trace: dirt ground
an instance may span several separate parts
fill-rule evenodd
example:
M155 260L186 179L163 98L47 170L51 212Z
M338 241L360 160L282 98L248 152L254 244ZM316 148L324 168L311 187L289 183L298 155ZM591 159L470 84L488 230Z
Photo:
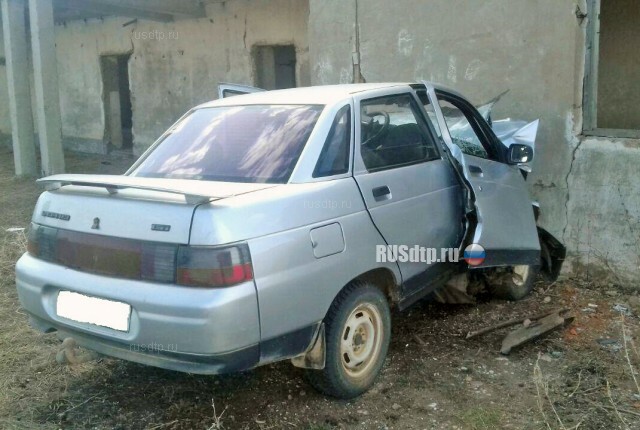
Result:
M406 313L394 315L392 342L386 366L372 390L354 401L340 401L320 396L304 381L303 372L285 361L243 373L215 377L191 375L142 366L109 358L74 366L60 366L54 360L60 343L54 334L40 334L28 327L27 318L18 301L13 278L14 264L24 248L24 234L6 231L13 227L27 227L39 190L32 180L12 179L12 156L6 149L0 149L0 429L304 429L308 430L353 429L640 429L640 350L639 297L610 285L595 285L571 278L551 285L540 281L531 297L516 303L484 300L476 305L444 305L422 301ZM466 333L503 321L563 307L570 308L575 322L505 356L498 354L503 336L514 328L503 329L466 341ZM133 159L121 158L66 156L69 171L81 173L122 173Z

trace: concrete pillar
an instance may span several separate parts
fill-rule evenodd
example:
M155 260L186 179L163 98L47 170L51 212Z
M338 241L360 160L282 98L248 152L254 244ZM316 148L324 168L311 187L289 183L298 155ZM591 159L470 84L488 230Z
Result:
M29 82L28 51L27 46L25 12L25 4L23 0L1 0L1 7L5 52L10 114L12 130L12 140L14 156L15 172L17 176L30 175L37 175L37 170L34 135L34 129Z
M29 0L29 5L34 74L37 120L40 145L42 170L44 175L63 173L65 168L61 131L61 118L60 111L54 23L52 0Z

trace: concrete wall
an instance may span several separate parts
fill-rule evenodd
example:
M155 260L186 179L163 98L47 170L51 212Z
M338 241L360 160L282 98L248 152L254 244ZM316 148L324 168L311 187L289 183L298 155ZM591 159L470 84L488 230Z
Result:
M56 42L59 86L63 136L76 140L89 149L90 144L101 146L105 131L105 117L103 101L103 86L100 65L100 55L126 53L132 49L130 30L122 27L123 19L108 19L103 21L78 21L56 26Z
M6 62L4 50L4 44L2 26L0 23L0 145L4 145L8 143L11 132L11 127L8 100L8 93L6 69L5 61Z
M631 286L639 279L640 213L639 142L583 138L580 134L582 127L582 86L584 67L586 21L576 17L576 7L587 10L583 0L538 0L534 1L488 0L481 2L466 0L359 0L357 13L360 32L361 74L368 82L428 79L458 89L476 102L483 102L506 90L511 90L496 107L494 118L509 116L528 120L541 119L534 171L529 180L532 195L541 202L543 209L541 223L568 245L573 260L566 267L587 276L601 276ZM313 84L351 82L353 74L352 55L355 49L356 0L310 0L310 50ZM583 267L581 263L592 263L591 267Z
M299 85L352 82L357 15L360 33L361 74L368 82L428 79L456 88L478 103L489 99L509 88L510 92L496 107L495 118L507 116L531 120L542 119L533 174L530 178L531 194L543 204L542 224L568 245L572 258L566 269L590 277L604 277L618 283L635 286L640 279L640 169L640 141L583 137L581 133L586 21L576 16L576 8L586 11L585 0L484 0L361 0L356 14L356 0L286 0L236 0L208 4L206 18L165 24L141 20L123 28L126 18L72 22L56 27L56 36L63 128L66 140L77 140L85 148L104 139L103 91L99 55L132 53L129 69L133 103L134 152L139 154L192 105L216 98L216 84L221 81L254 84L256 79L251 49L262 44L295 44L297 51L297 78ZM0 103L0 135L10 133L9 116L4 103ZM0 101L6 97L5 67L0 66Z
M227 3L214 3L207 6L207 18L166 23L142 21L123 27L123 23L131 20L112 18L103 20L77 21L57 26L56 33L64 137L78 139L86 146L92 142L101 142L105 132L102 82L99 55L131 53L129 70L133 109L134 152L138 154L148 147L161 133L192 106L217 98L217 84L222 81L254 85L255 74L251 53L252 47L263 44L295 44L297 52L297 72L299 85L309 85L309 69L307 32L308 4L305 0L235 0Z
M640 189L639 183L640 149L640 141L627 139L584 138L580 140L575 155L571 172L568 176L569 196L567 207L569 221L564 236L565 240L575 256L573 270L593 278L607 277L610 281L638 289L640 277Z

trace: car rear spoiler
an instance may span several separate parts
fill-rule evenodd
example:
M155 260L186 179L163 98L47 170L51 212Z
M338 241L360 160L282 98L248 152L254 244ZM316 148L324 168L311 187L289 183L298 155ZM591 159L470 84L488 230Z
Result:
M192 204L200 204L232 196L230 195L217 195L208 192L206 184L202 182L180 179L167 179L147 178L117 175L60 174L38 179L36 182L45 186L45 190L52 191L69 185L78 186L104 188L111 194L116 194L119 190L128 189L137 189L183 195L187 203Z

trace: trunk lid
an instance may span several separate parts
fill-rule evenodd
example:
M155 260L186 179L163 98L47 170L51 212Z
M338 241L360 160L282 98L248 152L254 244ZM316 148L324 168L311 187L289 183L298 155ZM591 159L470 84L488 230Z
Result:
M236 183L190 180L144 178L110 175L57 175L37 180L48 189L39 199L34 212L33 221L38 224L61 229L122 238L178 244L189 244L191 225L194 210L198 205L275 186L274 184Z

